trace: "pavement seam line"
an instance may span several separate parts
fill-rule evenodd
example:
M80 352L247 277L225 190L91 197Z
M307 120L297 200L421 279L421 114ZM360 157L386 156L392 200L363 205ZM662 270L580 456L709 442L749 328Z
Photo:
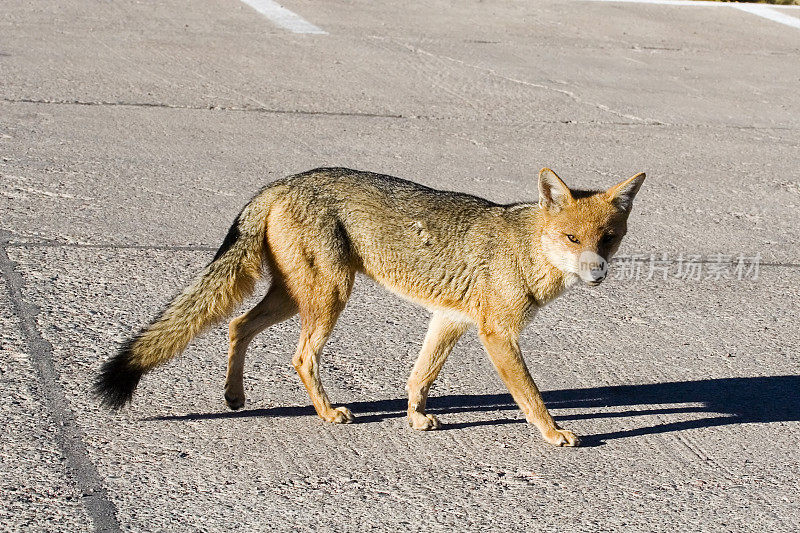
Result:
M42 241L26 242L22 241L20 242L10 242L4 243L4 247L14 248L41 247L89 249L120 250L144 250L169 251L216 252L220 246L202 245L158 245L136 244L86 243L65 243L53 241Z
M63 243L55 241L22 241L18 242L6 242L2 243L4 247L19 248L40 247L88 249L115 250L142 250L165 251L212 252L217 250L218 246L204 245L149 245L143 244ZM800 268L800 262L758 262L759 267ZM657 265L674 265L680 263L681 259L671 259L654 259L653 263ZM623 254L611 259L611 263L622 262L638 254ZM703 264L717 264L721 262L713 259L699 259L692 262ZM722 264L736 264L736 260L732 259L728 261L722 261Z
M25 302L22 295L23 278L16 270L6 251L7 242L0 242L0 273L7 281L12 313L17 316L25 343L25 348L37 375L39 384L42 389L46 407L57 428L55 439L65 460L68 477L72 478L80 494L83 505L92 520L95 532L117 532L121 530L116 514L116 507L110 500L96 466L92 463L82 437L82 432L77 423L58 380L58 373L53 362L53 345L38 332L35 317L40 311L39 307Z

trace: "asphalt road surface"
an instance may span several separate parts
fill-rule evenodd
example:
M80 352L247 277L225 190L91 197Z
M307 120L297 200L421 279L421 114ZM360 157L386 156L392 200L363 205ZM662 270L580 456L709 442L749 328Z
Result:
M800 27L800 9L774 8L784 22L726 6L569 1L381 2L362 0L286 0L287 14L258 1L261 11L236 0L59 1L3 0L0 10L0 383L0 530L92 531L519 531L796 531L800 526L800 326ZM461 339L433 390L429 406L445 424L440 432L416 433L406 426L404 385L421 343L428 314L361 278L323 356L323 379L334 402L350 406L359 423L334 427L318 419L290 363L299 330L296 319L274 327L254 340L245 369L248 405L233 414L222 403L227 330L223 324L194 342L181 357L144 378L132 405L119 413L104 411L88 392L95 372L122 340L142 326L209 261L239 209L260 186L287 174L332 165L382 172L503 202L535 199L537 170L548 165L575 187L605 187L642 170L649 174L630 219L630 231L606 284L576 289L546 308L526 330L521 343L529 366L558 422L584 438L585 447L564 450L547 445L524 420L489 363L473 331Z

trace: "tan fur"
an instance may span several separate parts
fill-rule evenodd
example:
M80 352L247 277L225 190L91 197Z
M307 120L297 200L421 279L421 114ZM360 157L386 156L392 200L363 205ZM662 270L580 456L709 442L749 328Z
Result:
M537 309L561 294L566 287L581 279L595 285L603 279L581 271L578 258L583 251L597 254L606 262L615 252L624 233L632 200L645 176L641 173L605 191L590 194L571 191L550 169L543 169L539 176L540 204L498 205L467 195L437 191L394 178L344 169L320 169L275 182L247 205L238 222L240 238L132 344L135 364L146 370L179 353L192 337L229 312L252 288L263 261L271 275L272 285L260 304L231 322L225 398L232 409L244 406L243 368L247 346L259 331L299 313L301 318L300 339L292 361L320 417L332 423L352 422L353 416L346 407L333 407L319 379L320 354L350 294L355 274L361 272L396 293L434 311L419 357L406 386L409 392L408 421L415 430L438 429L441 422L424 411L428 392L456 341L470 327L475 326L488 355L529 422L537 426L546 441L556 445L577 446L578 437L554 424L528 371L518 345L519 333Z

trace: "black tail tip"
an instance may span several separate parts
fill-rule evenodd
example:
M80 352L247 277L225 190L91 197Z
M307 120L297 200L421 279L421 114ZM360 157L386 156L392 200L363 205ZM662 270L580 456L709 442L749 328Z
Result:
M116 355L104 363L98 376L95 381L93 389L94 394L99 397L103 406L113 409L119 409L131 401L134 392L141 378L143 371L130 365L131 343L126 343Z

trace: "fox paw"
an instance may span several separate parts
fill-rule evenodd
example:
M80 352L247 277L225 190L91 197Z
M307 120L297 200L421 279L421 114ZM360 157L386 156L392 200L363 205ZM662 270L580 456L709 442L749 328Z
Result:
M579 446L580 442L579 438L573 433L567 430L559 429L552 429L543 434L544 439L549 443L557 446L572 447Z
M421 413L416 411L409 412L408 421L409 425L413 430L426 431L440 429L442 425L438 418L433 415Z
M238 394L226 391L224 395L226 403L230 409L234 410L238 410L242 408L245 404L245 396L243 392Z
M354 416L350 410L346 407L343 406L332 409L322 417L326 421L332 423L339 424L343 424L352 423L354 420Z

